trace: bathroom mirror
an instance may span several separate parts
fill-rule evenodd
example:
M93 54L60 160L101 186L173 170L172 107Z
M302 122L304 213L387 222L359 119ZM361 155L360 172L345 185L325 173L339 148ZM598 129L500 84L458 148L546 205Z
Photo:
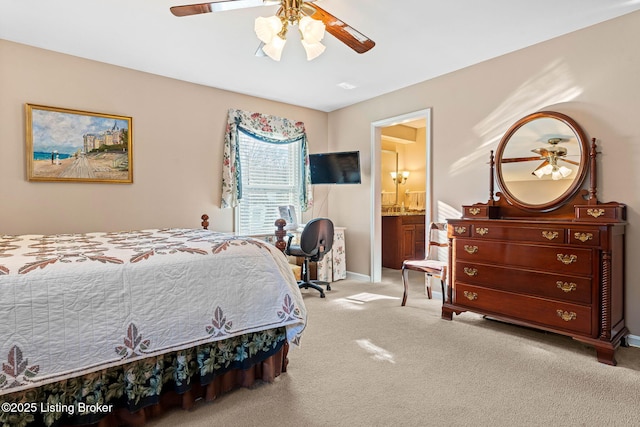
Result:
M578 124L568 116L556 112L544 111L531 114L519 120L508 130L500 142L496 152L496 172L498 184L508 202L518 207L529 210L544 211L552 210L562 205L580 189L586 175L588 163L588 146L584 133Z
M398 205L398 183L392 179L392 173L398 174L398 153L392 150L382 149L381 152L381 184L382 188L381 203L383 212L391 210Z

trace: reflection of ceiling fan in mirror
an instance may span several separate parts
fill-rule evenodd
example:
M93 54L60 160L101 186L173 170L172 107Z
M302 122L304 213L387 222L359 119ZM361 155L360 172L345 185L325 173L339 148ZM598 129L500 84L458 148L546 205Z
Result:
M558 165L558 161L562 161L574 165L579 165L578 162L565 158L567 154L567 149L557 144L569 141L568 139L558 138L551 138L547 141L551 147L542 147L530 150L540 156L509 158L503 158L501 163L507 163L542 160L542 163L531 173L539 178L550 175L553 180L558 180L568 176L574 171L570 168L563 165Z
M267 18L263 17L258 17L255 22L255 32L262 43L255 55L267 55L276 61L280 59L286 40L287 29L291 26L298 26L301 36L301 40L307 54L307 59L311 60L320 55L326 49L321 43L325 30L352 49L360 54L366 52L376 45L373 41L344 22L315 4L315 0L217 0L212 2L170 7L172 14L179 17L199 14L260 6L281 5L275 15Z

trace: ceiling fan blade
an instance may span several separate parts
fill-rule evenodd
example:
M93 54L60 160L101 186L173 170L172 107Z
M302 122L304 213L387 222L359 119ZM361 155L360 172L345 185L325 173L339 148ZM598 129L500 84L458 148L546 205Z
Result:
M317 5L305 2L302 7L303 12L311 18L322 21L326 27L326 31L351 48L358 53L365 53L375 46L375 42Z
M562 157L558 157L558 161L559 160L575 165L579 166L580 164L581 163L572 160L566 159Z
M524 162L523 161L545 160L544 159L544 157L536 156L534 157L530 157L510 158L505 158L501 159L501 163Z
M178 6L174 6L170 8L172 14L179 17L207 13L223 11L243 8L247 8L266 5L273 5L280 4L280 0L213 0L215 1L204 3Z
M263 48L265 44L264 42L260 42L260 43L255 53L255 56L258 57L265 57L267 56L265 52L264 52L262 48Z
M541 147L531 150L531 151L538 154L542 157L547 157L553 154L555 154L555 152L550 151L547 149L543 147Z

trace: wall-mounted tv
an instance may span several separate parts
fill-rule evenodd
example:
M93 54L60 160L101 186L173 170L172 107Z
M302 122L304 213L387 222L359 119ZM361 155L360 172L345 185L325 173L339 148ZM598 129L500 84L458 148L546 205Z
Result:
M313 154L309 154L311 184L360 184L361 182L359 151L351 151L349 152L338 152Z

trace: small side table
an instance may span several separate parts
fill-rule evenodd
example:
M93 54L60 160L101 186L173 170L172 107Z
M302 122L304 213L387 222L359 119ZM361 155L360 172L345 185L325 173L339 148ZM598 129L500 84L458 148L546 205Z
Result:
M331 251L324 256L322 260L317 263L317 274L318 280L329 282L334 282L339 280L346 279L346 266L345 243L345 227L334 227L334 239Z

